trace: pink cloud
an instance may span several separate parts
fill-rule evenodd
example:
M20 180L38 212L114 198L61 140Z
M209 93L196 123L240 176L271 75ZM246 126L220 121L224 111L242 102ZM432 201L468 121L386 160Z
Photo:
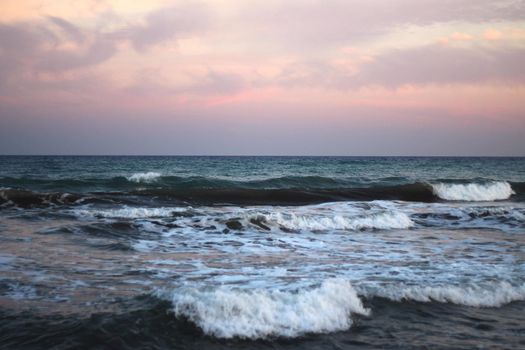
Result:
M288 145L287 152L320 150L329 153L339 149L357 149L371 140L385 140L384 152L411 137L438 141L434 128L442 138L454 133L458 145L462 134L473 139L495 132L503 143L508 135L525 131L525 73L523 69L525 50L519 43L522 34L523 2L495 2L472 0L417 1L413 0L385 1L256 1L222 7L212 1L205 6L193 2L123 18L116 13L90 21L76 22L55 15L26 22L0 23L0 103L1 111L0 146L18 141L12 135L24 132L46 144L38 129L45 130L49 139L82 138L83 128L94 131L101 145L112 146L111 137L120 141L144 139L149 143L173 149L188 149L190 153L209 150L225 153L245 145L250 152L273 152ZM434 25L445 29L447 45L427 44ZM507 21L500 29L474 36L475 28L486 28L496 21ZM414 32L406 42L392 42L390 33L400 34L407 28ZM506 149L515 150L524 145L523 139L513 136ZM210 147L199 149L198 138ZM398 152L413 146L408 139L406 148L399 146ZM84 147L98 143L85 139ZM225 146L216 150L214 142Z
M504 34L500 31L493 29L488 29L484 32L483 37L487 40L492 41L496 41L502 39L503 35Z

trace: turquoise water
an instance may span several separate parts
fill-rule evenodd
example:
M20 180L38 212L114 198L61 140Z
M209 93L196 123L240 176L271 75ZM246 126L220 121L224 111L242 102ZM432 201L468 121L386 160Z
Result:
M137 173L157 172L163 176L185 178L198 177L243 182L285 178L296 178L296 185L300 186L300 178L316 177L337 180L353 185L376 183L387 185L409 183L442 179L457 179L461 180L484 179L502 180L514 182L525 182L525 158L481 158L411 157L169 157L165 156L153 157L102 157L98 156L88 157L57 156L11 157L0 157L0 177L36 179L101 181L120 177L125 178Z

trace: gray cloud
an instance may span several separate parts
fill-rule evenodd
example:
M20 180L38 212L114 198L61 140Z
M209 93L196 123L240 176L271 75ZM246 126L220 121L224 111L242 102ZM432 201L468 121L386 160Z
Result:
M40 49L41 43L45 42L56 43L56 37L50 32L39 26L31 26L20 23L10 25L4 24L0 24L0 77L0 92L7 90L11 87L11 89L16 90L19 83L19 76L29 69L23 68L30 66Z
M49 16L42 20L30 22L5 24L0 23L0 57L2 64L0 71L3 75L5 81L7 75L12 76L19 74L21 70L26 72L35 71L59 71L68 70L100 64L113 56L117 51L118 42L130 41L137 50L144 50L151 46L165 41L174 39L200 31L207 27L209 19L206 9L199 5L190 5L183 7L162 8L147 15L143 24L139 25L129 25L124 29L114 32L102 32L97 29L89 29L81 28L65 19L53 16ZM60 46L68 41L72 41L77 44L77 48L61 49Z
M0 24L0 48L2 53L11 52L19 52L25 54L33 52L35 47L39 45L41 41L47 41L55 38L49 33L45 33L40 26L32 26L21 23L13 24Z
M234 94L239 92L247 86L247 82L240 76L235 74L210 70L203 76L194 77L196 82L191 85L182 87L172 86L167 82L158 81L157 76L160 74L158 70L146 70L137 75L135 84L125 89L125 92L141 95L178 95L187 93L204 96L217 96Z
M206 76L204 80L190 89L190 91L201 94L222 95L227 95L236 93L241 91L246 85L244 80L239 76L234 74L228 73L224 73L213 71L209 71Z
M406 50L396 50L376 58L375 62L364 66L362 70L352 79L352 84L364 85L369 84L378 84L386 86L396 86L404 84L426 84L471 83L491 81L508 83L515 82L525 82L525 73L523 69L523 62L525 62L525 48L497 48L493 49L473 48L445 47L438 45L432 45Z
M27 73L44 70L57 71L71 69L98 64L110 58L116 51L116 42L106 39L101 34L85 32L68 22L60 18L50 17L48 21L41 21L29 23L0 24L0 56L3 68L7 76L19 75L21 70ZM72 40L78 44L84 43L89 35L92 39L88 45L81 45L77 48L65 50L57 48L68 40ZM58 28L58 32L53 30Z
M194 3L184 7L178 7L164 8L153 12L146 16L144 24L138 25L132 25L114 34L113 37L130 40L136 50L141 51L164 41L175 39L191 34L201 32L209 26L210 18L207 9L201 5Z
M321 60L315 61L297 62L286 67L276 79L276 83L287 86L321 86L337 89L351 89L369 85L376 85L390 87L395 87L405 84L423 85L492 82L515 83L525 83L525 73L522 68L525 61L525 49L504 47L491 48L473 47L454 47L435 44L426 46L401 50L394 50L375 57L373 61L362 65L357 73L350 73L334 65Z
M37 69L52 71L59 71L94 65L101 63L112 57L116 52L116 44L114 41L108 40L102 37L98 37L86 49L77 51L53 50L43 53L36 65Z
M84 41L85 37L84 33L76 26L68 21L65 20L61 18L53 16L48 16L48 19L57 26L71 39L76 42L80 42Z
M352 43L372 36L385 34L395 29L410 25L426 26L442 22L462 21L476 23L495 21L522 21L525 17L525 0L515 0L492 1L484 0L371 0L366 1L356 0L339 0L327 1L321 0L307 1L292 0L284 2L280 1L266 2L254 10L248 6L241 14L246 22L250 23L247 27L254 40L267 41L284 45L289 49L318 49L332 46Z

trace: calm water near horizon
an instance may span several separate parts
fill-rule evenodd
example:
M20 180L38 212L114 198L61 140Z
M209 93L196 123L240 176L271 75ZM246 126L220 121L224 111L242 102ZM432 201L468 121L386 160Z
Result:
M107 348L200 349L215 348L234 349L447 348L462 349L525 348L525 158L443 157L255 157L161 156L0 156L0 348L27 349L94 349Z

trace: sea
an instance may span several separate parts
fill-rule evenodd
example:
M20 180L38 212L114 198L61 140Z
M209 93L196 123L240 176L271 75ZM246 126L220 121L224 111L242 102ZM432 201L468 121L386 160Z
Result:
M525 349L525 158L375 157L248 157L168 156L0 156L0 349L486 349Z

